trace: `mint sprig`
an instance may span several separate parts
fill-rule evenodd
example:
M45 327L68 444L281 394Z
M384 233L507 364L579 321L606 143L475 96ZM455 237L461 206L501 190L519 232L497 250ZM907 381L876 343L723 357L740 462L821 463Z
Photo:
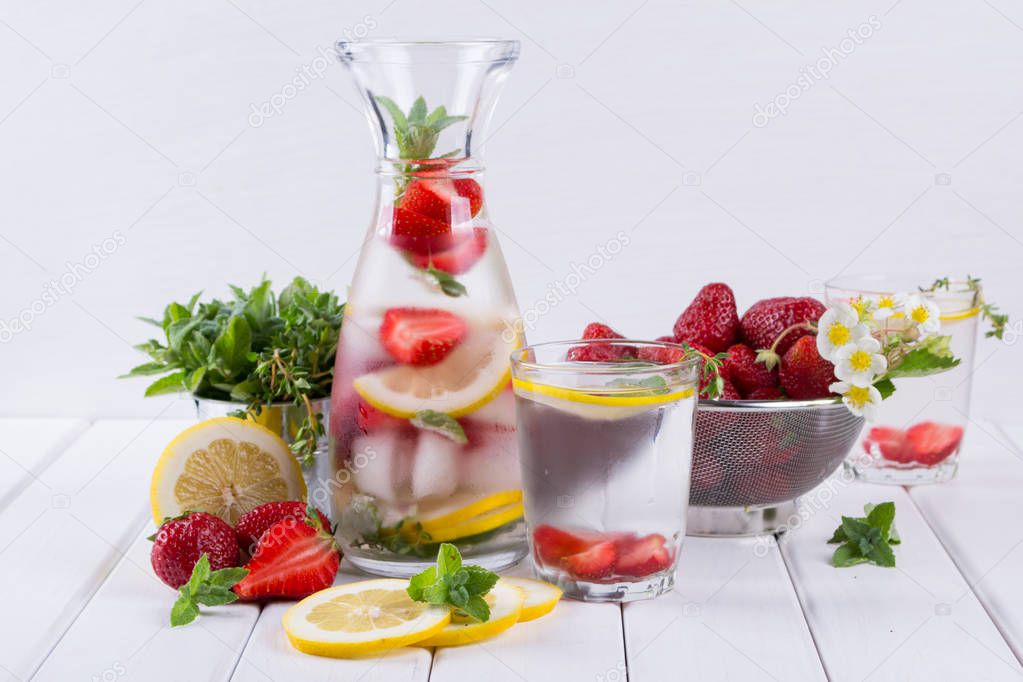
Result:
M204 553L194 567L188 582L179 589L179 596L171 610L170 621L172 628L190 623L200 614L199 605L212 606L226 605L235 601L239 598L231 589L249 574L249 570L244 568L227 568L211 571L208 555Z
M454 150L439 157L432 156L441 131L455 123L466 120L468 116L449 116L443 104L427 114L428 108L425 99L421 96L416 99L406 115L390 97L377 96L375 101L387 110L393 121L394 136L399 150L399 157L404 160L428 160L434 158L444 158L457 154L459 150Z
M498 575L482 567L473 565L463 565L460 554L454 545L442 542L438 552L436 566L427 569L411 578L407 592L411 599L432 604L446 604L476 621L484 622L490 619L490 609L484 597L494 586L499 579Z
M439 434L461 445L465 445L468 441L463 428L457 420L445 413L432 410L420 410L410 419L410 423L417 428Z
M832 544L841 543L832 556L832 564L837 567L847 567L869 562L884 567L894 567L896 563L895 556L891 546L900 544L901 540L894 526L895 512L894 502L888 501L877 505L867 504L864 508L865 517L842 517L842 522L828 541Z

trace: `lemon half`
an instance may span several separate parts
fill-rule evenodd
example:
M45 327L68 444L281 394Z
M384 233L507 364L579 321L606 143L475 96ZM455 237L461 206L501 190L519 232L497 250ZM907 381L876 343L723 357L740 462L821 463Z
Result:
M306 598L291 607L283 616L282 623L289 640L295 648L304 653L339 658L363 655L412 644L441 632L450 623L451 613L447 606L415 602L407 595L408 580L380 579L359 582L325 589Z
M510 380L509 356L519 345L518 338L509 339L496 327L471 337L455 349L439 364L428 366L395 365L355 378L353 387L360 396L375 408L398 418L409 419L422 410L433 410L457 417L471 413L500 394Z
M563 593L561 589L555 585L542 581L524 578L510 578L501 578L500 582L516 587L523 591L525 598L522 610L519 617L518 622L524 622L536 619L552 611L558 603Z
M166 447L157 463L152 478L150 492L153 519L158 526L165 518L178 516L186 511L203 511L213 514L234 525L242 514L266 502L285 500L301 500L305 498L306 489L300 467L289 447L279 436L255 422L229 417L221 417L200 422L182 432Z
M417 643L421 646L457 646L473 643L491 637L512 627L519 619L525 597L524 593L518 588L500 580L484 598L490 607L490 619L484 622L478 622L462 615L453 615L450 623L435 634Z

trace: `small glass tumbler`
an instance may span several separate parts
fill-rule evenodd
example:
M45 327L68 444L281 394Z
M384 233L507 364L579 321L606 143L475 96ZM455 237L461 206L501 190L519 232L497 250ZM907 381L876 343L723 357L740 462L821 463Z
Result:
M971 385L980 308L981 292L978 284L956 281L933 290L919 291L928 281L880 275L858 275L835 278L825 285L828 303L843 301L855 303L859 298L876 301L901 294L918 295L935 303L940 313L940 328L937 333L950 336L951 351L961 361L958 366L946 372L924 377L908 377L896 379L896 392L881 403L874 422L867 425L862 438L862 449L855 448L844 464L858 479L874 483L909 485L942 482L952 479L958 470L960 448L969 415ZM898 316L885 323L898 330L902 323Z
M567 597L588 601L630 601L655 597L673 588L675 568L686 529L699 360L686 358L683 347L669 343L625 340L589 340L538 344L512 353L512 364L526 525L535 572L543 579L561 586Z

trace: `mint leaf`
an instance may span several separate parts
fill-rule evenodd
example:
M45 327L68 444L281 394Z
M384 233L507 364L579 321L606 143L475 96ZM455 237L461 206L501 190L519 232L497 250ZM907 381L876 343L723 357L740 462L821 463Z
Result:
M449 543L442 543L439 549L437 559L437 573L439 577L443 577L452 575L462 567L462 562L460 554L455 546Z
M879 392L882 400L886 399L892 395L895 392L896 388L893 381L889 377L875 382L873 385Z
M467 288L449 273L445 271L437 269L430 264L424 270L425 273L432 277L444 294L450 297L458 297L467 295Z
M464 566L464 570L467 575L465 586L470 593L477 594L486 594L495 586L499 578L497 574L491 571L481 567L473 565Z
M160 378L148 386L145 392L145 397L150 397L173 393L181 392L186 390L185 381L186 373L182 370Z
M463 612L470 617L479 621L489 620L490 611L483 597L497 583L498 575L484 568L473 565L463 565L461 557L456 547L448 543L442 543L438 551L437 564L412 577L406 591L411 599L432 604L446 604Z
M832 564L836 567L847 567L856 565L867 561L867 559L861 555L856 547L850 543L846 543L837 548L832 557Z
M172 627L176 627L190 623L199 615L199 608L189 595L181 595L172 606L170 618L170 623Z
M859 518L842 516L842 522L827 542L832 543L842 543L832 555L832 564L837 567L846 567L868 562L884 567L895 567L895 557L891 545L899 544L900 540L894 526L895 512L894 502L889 501L878 504L868 504L864 506L865 517Z
M409 586L406 591L414 601L430 601L424 597L426 590L432 586L437 580L437 568L431 567L422 572L413 576L409 582Z
M210 565L208 555L203 553L194 567L188 582L179 588L179 596L172 607L170 619L172 628L190 623L200 614L198 605L215 606L230 604L238 599L232 588L249 574L249 569L231 567L212 571Z
M639 397L665 394L669 391L668 384L664 377L660 376L652 376L638 381L626 378L616 378L607 384L608 387L623 388L646 389L628 393L629 395Z
M479 622L486 622L490 616L490 610L489 606L483 597L476 595L472 595L461 608L464 613Z
M882 535L886 540L889 538L891 529L895 518L895 507L894 502L889 501L876 505L865 505L866 520L868 524L880 530Z
M431 410L420 410L410 420L411 424L420 429L430 431L446 437L459 444L464 444L468 442L464 430L457 420L444 413Z
M894 554L890 546L887 542L882 541L873 543L864 555L876 564L883 567L895 567L895 559Z

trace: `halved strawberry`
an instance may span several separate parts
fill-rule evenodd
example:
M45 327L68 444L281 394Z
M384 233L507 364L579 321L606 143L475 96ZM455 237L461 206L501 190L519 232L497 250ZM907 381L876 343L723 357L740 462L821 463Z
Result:
M589 580L599 580L607 577L614 573L617 554L614 542L604 541L596 544L584 551L564 557L561 561L562 568L572 576L578 579Z
M461 342L467 331L466 323L458 316L448 311L436 309L404 307L390 309L385 312L379 333L383 346L394 359L404 364L420 366L432 365L441 361Z
M406 244L399 244L407 248L418 251L417 247L421 245L425 247L432 246L429 242L414 241L448 235L451 231L449 223L402 207L397 206L393 208L392 221L392 233L399 237L415 238Z
M449 244L439 244L434 248L424 253L413 253L412 260L417 267L424 268L430 266L453 275L462 274L470 270L485 252L488 242L488 229L483 227L474 227L471 231L465 230L455 230Z
M632 577L643 577L661 571L670 567L672 560L672 553L667 549L665 537L659 534L650 534L623 544L616 565L616 572L621 575Z
M466 222L476 215L482 206L482 189L476 181L471 179L430 178L413 180L407 187L401 199L401 207L448 225Z
M912 454L906 450L906 434L900 429L892 427L878 426L870 429L868 435L863 444L866 452L871 453L873 445L876 445L882 456L889 460L902 463L912 462Z
M906 451L913 461L929 466L937 464L944 460L958 450L963 434L962 427L927 421L916 424L908 428L905 433L906 442Z
M593 542L587 539L549 525L541 524L533 530L533 542L534 552L541 564L556 565L564 557L582 552L592 546Z
M481 185L471 178L462 178L453 180L457 194L469 201L471 216L475 217L479 212L483 204L483 191Z
M262 534L251 559L245 568L249 570L248 575L232 589L241 599L250 600L280 597L297 599L302 598L331 585L339 567L340 553L332 535L322 524L318 518L310 518L307 514L303 519L287 518L272 525Z

